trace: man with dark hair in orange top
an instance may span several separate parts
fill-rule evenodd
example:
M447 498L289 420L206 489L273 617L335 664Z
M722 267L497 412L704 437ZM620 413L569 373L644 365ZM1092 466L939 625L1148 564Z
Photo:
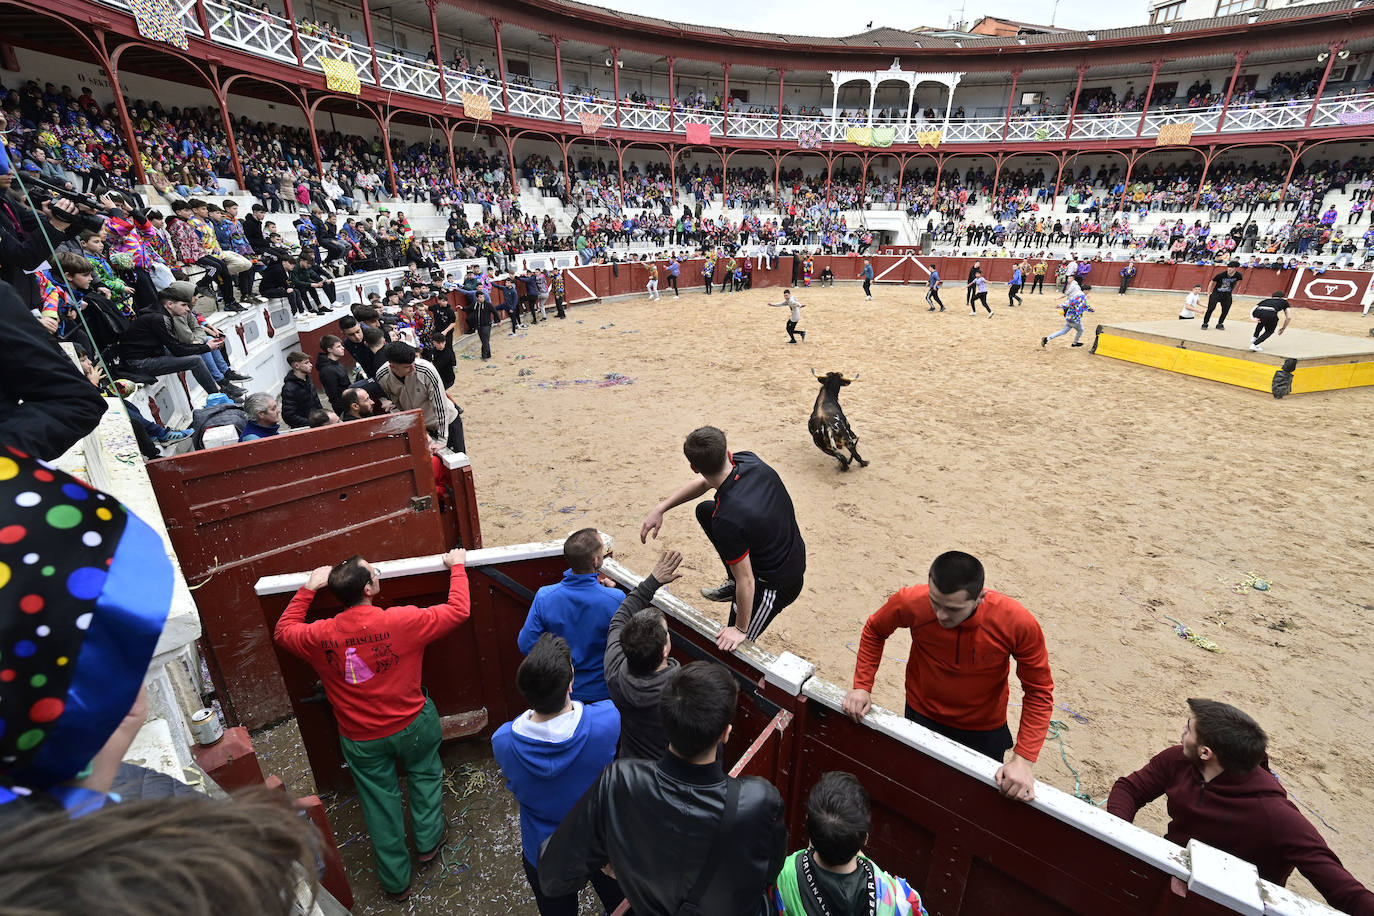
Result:
M1053 705L1053 681L1043 634L1037 621L1021 604L1004 595L984 588L984 570L980 561L965 552L951 551L938 556L929 570L928 584L902 588L864 623L852 689L843 700L844 711L857 721L871 708L871 692L887 638L899 627L910 629L912 640L906 672L906 718L999 761L1014 746L1012 757L996 771L995 778L1003 796L1027 802L1034 798L1032 767L1047 736ZM1007 723L1010 659L1015 658L1024 694L1018 734L1014 744Z

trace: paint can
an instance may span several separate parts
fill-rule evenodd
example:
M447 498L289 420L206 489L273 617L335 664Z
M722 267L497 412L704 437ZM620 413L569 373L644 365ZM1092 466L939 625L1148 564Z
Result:
M223 737L224 729L217 714L210 708L202 708L191 715L191 725L194 736L198 744L205 746L213 745Z

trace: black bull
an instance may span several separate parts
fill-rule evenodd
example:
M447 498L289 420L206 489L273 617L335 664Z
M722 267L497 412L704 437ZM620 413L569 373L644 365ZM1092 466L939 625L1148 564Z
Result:
M840 372L830 372L823 376L816 376L821 387L808 426L817 448L838 460L842 471L848 471L852 460L864 467L870 463L863 459L856 450L858 440L838 402L838 389L851 383L852 379L846 379ZM847 449L851 457L847 458L842 452Z

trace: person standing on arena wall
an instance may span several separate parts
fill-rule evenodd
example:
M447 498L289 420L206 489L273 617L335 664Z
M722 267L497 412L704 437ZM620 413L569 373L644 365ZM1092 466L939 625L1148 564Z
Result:
M1214 310L1220 305L1220 312L1216 327L1217 330L1224 330L1224 322L1232 305L1232 298L1234 291L1241 281L1242 275L1239 271L1240 263L1237 259L1229 262L1225 271L1214 276L1211 282L1212 288L1208 301L1201 328L1208 329Z
M707 600L732 602L729 620L717 637L717 646L725 651L734 651L745 639L756 640L779 613L796 600L803 588L807 549L799 529L791 497L777 472L751 452L729 453L723 431L706 425L689 433L682 448L692 471L698 476L658 504L643 521L640 538L644 544L651 533L656 539L667 511L716 490L715 500L703 500L695 505L696 518L724 564L729 579L719 587L701 590Z
M800 333L802 341L806 339L806 330L798 330L797 326L801 319L800 309L805 306L792 296L790 290L784 289L783 294L783 301L778 303L768 303L772 307L790 307L790 316L786 324L786 332L789 337L789 343L793 344L797 343L796 335Z
M925 300L930 303L928 311L936 311L936 304L938 304L940 312L946 309L939 297L939 290L942 284L942 280L937 268L932 267L929 273Z
M871 692L886 641L898 627L909 629L912 637L905 678L906 718L1000 762L1008 749L1014 749L1010 760L999 767L994 776L1002 796L1029 803L1034 797L1033 765L1046 738L1053 709L1053 680L1043 633L1036 619L1015 599L984 588L984 566L970 554L952 551L939 555L930 567L927 584L902 588L869 618L862 629L853 683L842 704L844 712L859 722L871 707ZM1008 673L1013 657L1024 693L1018 734L1014 743L1007 723Z
M862 273L863 289L867 300L872 300L871 287L874 277L874 270L870 259L865 259Z

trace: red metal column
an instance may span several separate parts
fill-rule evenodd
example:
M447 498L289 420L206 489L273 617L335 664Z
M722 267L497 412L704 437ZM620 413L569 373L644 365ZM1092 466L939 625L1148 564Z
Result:
M777 138L781 141L783 126L782 120L784 87L785 69L780 68L778 72L779 78L778 109Z
M381 86L380 72L375 48L375 44L368 0L361 0L361 6L366 38L371 56L373 76L377 86Z
M1012 70L1012 80L1010 94L1001 136L1005 142L1008 133L1010 116L1014 107L1016 98L1016 90L1021 70Z
M995 167L994 184L992 190L990 204L995 200L1000 180L1000 169L1003 163L1003 154L998 152L996 160Z
M675 73L674 69L675 61L675 57L668 57L669 74L668 79L669 84L668 113L668 125L670 133L675 132L675 104L676 100L675 91Z
M1071 137L1078 103L1080 97L1082 81L1088 68L1087 65L1080 65L1077 69L1077 82L1070 108L1065 137L1067 139Z
M1224 97L1223 106L1217 122L1216 132L1220 133L1223 127L1241 67L1248 54L1245 50L1234 53L1235 65Z
M298 66L303 67L303 58L296 18L294 12L293 4L292 0L284 0L285 16L289 23L292 36L292 48L297 60Z
M453 146L453 128L452 124L446 124L445 132L446 136L448 151L448 158L451 181L457 186L455 153Z
M826 209L829 210L831 203L831 179L833 168L833 157L827 157L827 164L826 193Z
M231 164L240 189L245 188L241 163L228 110L226 98L220 88L217 65L211 64L211 79L215 87L215 93L221 116L222 123L225 130Z
M498 76L500 83L503 110L509 111L507 81L503 47L501 37L501 20L493 18L490 21L494 30L497 58Z
M1314 117L1323 92L1339 53L1345 46L1345 42L1337 42L1329 46L1327 63L1322 78L1314 95L1314 99L1305 120L1305 127L1310 127Z
M619 67L618 48L612 48L612 69L615 100L616 125L619 129L622 123L621 104L621 99L619 85Z
M302 98L302 107L306 122L317 173L323 176L323 168L322 157L318 142L317 134L313 124L314 111L313 106L307 108L304 103L305 95L303 91Z
M384 121L379 123L381 130L385 165L387 172L387 180L393 197L397 196L398 190L395 170L390 150L389 131Z
M728 114L730 105L729 92L729 81L730 63L723 63L724 79L724 83L722 105L722 137L728 136L729 131Z
M1141 114L1138 124L1136 135L1138 138L1142 134L1146 116L1159 71L1162 65L1162 60L1156 59L1152 65L1152 73L1149 85L1146 92Z
M1301 154L1302 142L1300 140L1291 152L1290 165L1285 177L1279 200L1280 213L1286 198L1287 189L1296 166Z
M623 147L618 145L616 149L617 155L617 174L621 208L623 213L625 209L625 201L623 171Z
M560 122L565 121L565 102L564 91L561 68L561 36L554 36L553 41L555 53L556 81L556 85L559 96L559 108Z
M1199 180L1197 193L1195 195L1192 209L1197 209L1200 198L1202 186L1206 183L1206 179L1210 164L1214 160L1216 153L1216 146L1210 146L1207 153L1204 156L1204 168Z
M97 30L96 35L101 57L101 65L109 78L121 128L131 160L137 184L148 184L147 178L143 167L141 155L137 140L118 79L116 69L111 63L105 49L104 33Z
M432 35L433 49L438 77L438 83L442 100L447 101L447 94L443 63L443 58L437 25L437 0L426 0L430 18Z

